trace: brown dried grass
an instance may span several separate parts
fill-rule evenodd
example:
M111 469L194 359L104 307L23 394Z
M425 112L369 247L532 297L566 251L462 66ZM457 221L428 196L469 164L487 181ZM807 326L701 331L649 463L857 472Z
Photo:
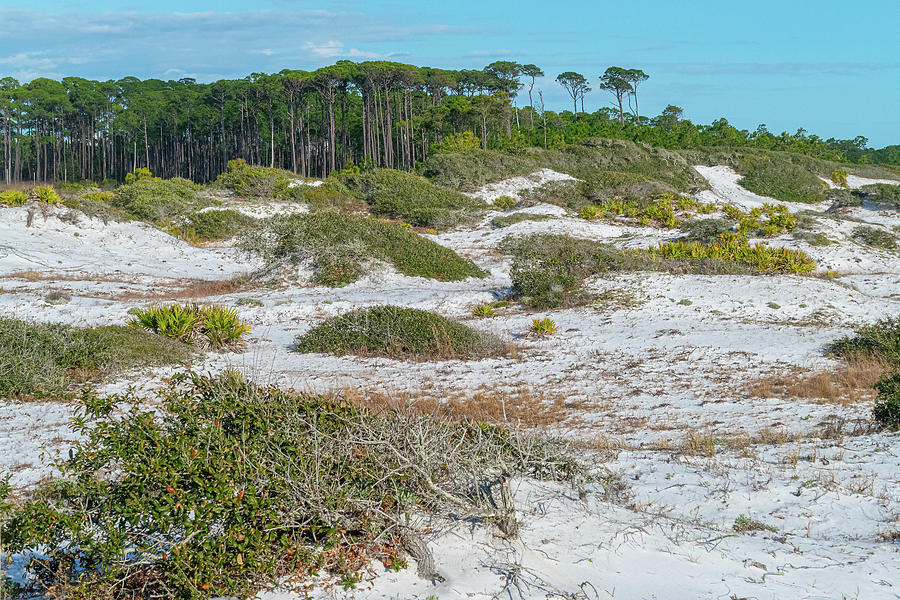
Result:
M891 365L878 357L867 355L859 355L840 362L835 369L806 373L799 369L787 374L768 376L755 379L749 383L746 392L750 397L762 398L801 399L813 400L845 406L873 400L875 395L872 387Z

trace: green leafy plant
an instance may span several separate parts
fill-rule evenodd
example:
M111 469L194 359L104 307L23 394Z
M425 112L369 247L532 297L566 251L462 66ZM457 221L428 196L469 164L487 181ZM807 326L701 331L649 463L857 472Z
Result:
M874 419L882 425L890 429L900 429L900 373L895 372L893 373L884 373L874 387L877 393L873 414Z
M558 328L555 322L549 318L542 318L532 320L531 333L540 337L551 335L557 332Z
M406 514L423 511L440 515L493 515L488 493L498 478L529 476L565 482L587 473L572 451L557 443L528 440L499 427L439 418L407 408L366 411L338 398L292 394L255 385L231 370L215 378L189 373L177 375L149 411L145 402L128 395L103 397L85 393L72 424L78 436L66 458L54 463L62 478L45 483L33 496L12 509L1 533L5 552L32 555L25 574L35 591L52 589L58 597L102 600L161 597L188 600L227 596L246 598L281 580L331 573L348 582L372 560L402 561L398 531Z
M473 310L473 316L482 318L495 316L496 312L492 303L483 303L476 306Z
M110 203L114 198L114 192L102 192L89 192L84 194L83 196L85 199L97 202L103 202Z
M831 174L831 179L832 183L839 186L843 188L849 187L848 180L848 176L849 174L847 170L842 168L838 168L833 170Z
M155 179L159 180L159 178L154 178L150 169L143 167L138 168L134 171L126 174L125 180L125 184L132 184L138 181L145 180L150 180Z
M228 161L226 169L216 180L217 185L233 191L239 196L248 197L267 198L284 197L290 193L290 182L300 178L296 175L286 170L253 165L249 165L244 159L234 159Z
M32 189L32 194L40 201L49 204L61 203L62 201L60 197L52 187L46 186L37 186Z
M433 313L422 310L392 306L377 306L372 308L358 309L328 320L296 338L294 351L302 353L317 352L339 355L352 354L367 356L386 356L391 358L423 360L476 359L506 355L508 347L496 336L481 332Z
M0 204L10 206L19 206L26 203L30 197L26 193L18 190L7 190L0 193Z
M831 343L828 347L829 353L845 358L851 358L860 354L875 357L894 364L900 364L900 317L888 317L872 324L864 326L856 330L855 335L841 338Z
M493 200L492 204L495 209L500 210L508 210L514 208L517 204L517 200L510 196L501 196Z
M194 344L219 350L232 350L240 347L245 335L250 332L250 327L241 321L235 309L230 307L171 304L143 309L137 309L127 324L133 327L140 327L157 334L186 343Z
M196 193L202 188L188 180L180 178L164 180L156 178L141 178L130 184L121 186L115 190L111 205L124 209L134 218L155 223L164 223L176 217L185 215L210 202L200 202Z

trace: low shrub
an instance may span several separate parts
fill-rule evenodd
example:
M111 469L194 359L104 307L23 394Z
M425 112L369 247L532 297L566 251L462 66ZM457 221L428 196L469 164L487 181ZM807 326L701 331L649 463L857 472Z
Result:
M29 197L27 193L17 190L7 190L0 193L0 204L10 206L19 206L24 204L28 201Z
M490 317L495 316L496 312L492 303L483 303L476 306L473 310L473 316L481 318Z
M483 277L487 274L469 260L464 259L451 250L419 235L397 224L362 216L330 212L321 213L281 216L270 219L262 228L250 232L241 239L239 246L246 251L260 255L271 269L280 264L312 263L317 282L333 287L346 285L362 277L376 260L391 263L401 274L455 282L470 277Z
M884 184L874 184L863 186L856 192L867 201L877 204L891 206L900 210L900 185Z
M300 177L286 170L246 164L242 158L228 161L225 171L219 175L216 181L216 185L233 191L238 195L244 197L272 198L285 196L288 192L290 182Z
M841 338L831 343L828 347L828 352L837 356L849 359L861 354L878 358L890 363L900 365L900 317L888 317L871 324L857 329L854 335Z
M548 318L543 318L541 319L536 319L532 320L531 333L542 337L554 334L558 331L558 327L552 319Z
M217 241L232 238L244 233L256 225L257 220L236 210L225 209L221 210L210 210L194 213L186 218L185 222L174 229L179 235L192 242Z
M900 429L900 373L885 373L874 386L877 393L875 404L873 411L873 418L882 425L890 429Z
M652 225L670 228L678 227L680 223L679 217L690 216L697 214L707 214L715 210L715 204L700 202L689 196L680 196L669 193L663 193L653 200L632 200L628 201L616 200L611 200L599 205L590 205L582 208L579 215L586 219L626 217L636 219L640 225Z
M523 212L519 212L508 215L496 217L490 221L493 228L503 228L523 222L528 221L540 221L549 220L555 218L551 215L527 213Z
M179 216L185 215L205 204L198 200L197 193L202 187L186 179L176 178L167 180L153 179L138 179L133 183L121 186L116 189L112 201L112 205L123 209L136 219L160 224Z
M893 250L898 247L897 236L880 228L871 226L857 226L852 232L852 237L856 240L864 244L874 247L887 250Z
M501 196L493 200L492 205L495 209L505 211L514 208L517 204L517 200L510 196Z
M239 348L243 343L245 336L250 333L250 327L240 320L238 313L233 308L213 305L207 306L173 304L134 311L133 316L128 322L129 326L142 328L165 337L204 348L211 348L217 350L233 350Z
M91 201L100 202L112 202L115 196L114 192L107 192L102 191L98 192L89 192L84 194L83 198Z
M439 315L422 310L392 306L377 306L371 308L359 309L331 319L298 336L295 342L295 351L302 353L317 352L339 355L384 356L397 359L432 360L447 360L452 359L473 360L506 355L507 348L503 341L495 336L475 330L467 326L447 319Z
M49 204L53 204L62 202L61 198L53 188L48 186L37 186L32 189L32 195L42 202Z
M713 219L703 219L681 222L680 227L685 234L683 241L690 242L697 242L703 244L712 244L719 240L720 236L734 232L735 225L734 222L727 219Z
M425 178L414 174L388 169L378 169L371 173L348 174L342 177L342 183L359 194L371 207L373 213L380 216L404 220L414 226L444 228L473 223L489 208L481 199L468 197L458 192L436 186Z
M138 181L145 180L160 180L160 178L154 178L149 168L143 167L139 167L132 172L126 174L125 180L125 184L132 184Z
M843 188L849 187L848 180L848 176L849 174L846 169L839 168L832 171L831 175L831 179L832 183L839 186Z
M482 149L482 141L472 132L468 130L450 135L445 137L439 142L432 143L431 146L432 153L437 154L443 154L463 152L478 151Z
M733 235L722 235L717 242L707 245L696 242L673 241L660 243L658 247L647 250L651 255L672 259L708 259L741 263L748 265L759 273L784 273L805 274L814 270L817 266L812 259L802 251L777 247L773 248L759 243L750 245L744 237Z
M501 427L447 419L398 408L375 412L358 408L339 398L291 394L255 385L233 371L214 378L189 373L178 375L152 406L130 395L101 397L86 393L72 425L79 436L66 457L54 463L62 478L46 482L31 498L15 507L5 505L4 552L32 556L23 573L35 591L65 598L168 598L186 600L227 596L247 598L276 583L331 573L351 584L373 559L402 569L404 548L421 548L421 562L430 557L426 545L405 516L415 512L464 521L474 517L504 526L514 508L499 500L508 494L507 478L532 477L574 484L575 479L596 481L573 451L564 445L512 433Z
M816 203L826 199L826 191L822 181L817 175L783 157L773 158L767 155L744 155L740 164L740 171L743 176L739 183L746 189L757 194L788 202Z
M361 211L368 211L368 206L349 189L338 181L336 174L320 185L296 185L288 188L282 197L307 204L312 212L324 210L354 208L358 206Z
M539 168L539 162L526 156L508 154L496 151L470 150L469 151L434 154L424 161L420 168L421 173L436 185L454 190L473 191L479 186L511 177L530 173Z
M732 528L736 533L746 533L754 531L763 531L778 532L778 528L760 521L751 518L742 514L736 518Z
M85 383L90 383L135 367L146 367L185 362L192 356L189 347L145 332L126 327L113 327L81 328L60 324L39 324L15 319L0 317L0 397L34 396L39 397L66 396Z

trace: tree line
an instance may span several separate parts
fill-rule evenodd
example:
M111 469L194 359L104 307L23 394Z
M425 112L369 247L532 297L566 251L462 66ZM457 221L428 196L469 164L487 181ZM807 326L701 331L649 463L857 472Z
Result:
M862 136L850 140L822 139L804 132L772 134L762 125L753 132L734 128L724 118L703 126L684 119L682 109L671 105L655 118L641 117L637 90L650 77L639 69L609 67L598 79L599 90L608 94L612 105L588 114L584 107L585 96L591 91L590 80L578 72L563 72L554 79L572 98L572 110L547 110L537 81L546 74L536 65L499 60L479 70L447 70L386 61L342 61L313 71L285 70L274 74L256 73L240 79L202 83L190 78L167 81L129 77L104 82L69 76L59 81L42 77L23 84L10 77L0 79L0 169L7 184L23 181L123 180L126 174L144 166L164 177L183 177L200 182L213 180L233 157L252 163L284 168L305 176L321 176L355 165L409 169L442 147L448 137L467 134L485 149L514 150L527 146L555 147L592 136L631 139L673 149L692 149L710 146L750 146L791 151L840 161L900 164L900 145L871 150Z

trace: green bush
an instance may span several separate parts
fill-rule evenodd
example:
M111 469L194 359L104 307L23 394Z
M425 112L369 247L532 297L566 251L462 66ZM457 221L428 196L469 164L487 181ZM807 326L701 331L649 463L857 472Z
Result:
M549 318L543 318L541 319L534 319L532 322L531 333L538 336L542 337L554 334L559 330L555 322Z
M872 356L894 364L900 364L900 317L888 317L872 324L859 328L854 335L840 338L829 345L828 351L833 354L845 358L851 358L860 354Z
M342 182L357 193L369 204L376 215L404 220L415 226L441 228L473 223L489 208L483 200L469 197L457 192L436 186L423 177L401 171L386 169L378 169L371 173L351 174L343 177Z
M100 202L111 202L114 198L115 194L112 192L102 192L89 192L84 194L83 198L91 201Z
M510 196L501 196L493 200L492 205L495 209L505 211L514 208L517 204L517 200Z
M186 179L178 178L165 180L155 179L140 179L132 183L121 186L115 190L112 205L123 209L136 219L157 223L161 223L186 214L200 207L202 203L198 201L197 192L202 188Z
M32 189L32 194L40 201L49 204L59 203L62 201L60 197L52 187L46 186L37 186Z
M444 154L434 154L424 161L420 168L422 174L439 186L456 190L471 191L482 185L519 175L523 175L533 172L540 166L537 161L526 156L508 154L495 151L471 150L464 152L456 152Z
M40 324L14 319L0 317L0 397L34 396L38 397L65 396L84 383L93 382L128 369L186 362L192 353L187 346L144 332L125 327L79 328L61 324Z
M189 216L183 224L177 227L181 236L190 241L217 241L235 237L247 231L256 225L257 220L236 210L226 209L222 210L209 210L195 213Z
M711 244L716 242L721 236L732 232L735 226L734 222L727 219L704 219L682 222L680 225L681 230L686 234L682 241L691 242L698 242L704 244Z
M882 425L890 429L900 429L900 373L884 373L874 387L877 393L873 414L874 419Z
M858 241L867 245L887 250L893 250L898 247L897 236L889 232L879 228L870 226L857 226L852 232L852 237Z
M1 532L5 553L34 555L24 572L36 591L52 590L56 597L108 600L124 598L166 598L190 600L227 596L247 598L290 577L302 578L329 573L350 582L375 559L402 568L401 534L420 542L405 515L425 513L446 517L473 514L492 521L507 515L490 503L500 492L495 481L527 476L563 482L585 477L587 470L572 451L560 444L525 438L496 426L460 422L402 409L367 412L335 398L290 394L252 384L233 371L215 378L190 373L177 376L152 407L131 396L97 397L86 393L72 425L79 436L66 458L55 463L63 478L48 482L19 507L6 506L8 517Z
M342 209L358 205L362 208L367 210L367 205L359 198L355 197L353 192L340 182L337 175L333 175L322 184L317 186L305 185L298 185L288 188L283 196L287 199L291 199L308 204L310 210L317 211L335 209Z
M482 146L482 142L475 134L468 130L444 137L439 143L434 143L431 145L432 153L437 154L443 154L459 152L479 151Z
M158 180L161 178L154 178L150 169L145 167L141 167L136 169L131 173L127 173L125 179L125 184L132 184L138 181L145 180L149 180L154 179Z
M527 221L541 221L553 219L553 216L544 214L537 214L522 212L519 212L508 215L496 217L490 221L493 228L504 228L519 223Z
M316 280L324 285L339 287L357 280L369 270L373 261L383 261L391 264L403 275L432 278L445 281L456 281L471 277L483 277L487 274L469 260L464 259L451 250L419 235L397 224L362 216L329 212L274 217L262 228L250 232L240 240L239 246L246 251L260 255L271 268L282 263L295 264L310 261L314 267Z
M358 309L331 319L313 328L295 339L295 351L302 353L318 352L339 355L384 356L397 359L433 360L461 359L466 360L502 356L507 353L506 345L495 336L475 330L467 326L423 310L390 306L377 306L372 308Z
M288 194L290 181L301 178L287 170L246 164L242 158L228 161L226 169L216 180L217 185L233 191L239 196L248 197L269 198L282 197Z
M8 190L6 191L0 192L0 204L10 206L19 206L26 203L30 197L26 193L18 190Z
M874 184L861 187L857 192L868 201L878 204L888 205L900 209L900 185L884 184Z
M848 180L848 176L849 174L846 169L839 168L832 171L831 175L831 179L832 183L839 186L843 188L849 187Z
M788 202L816 203L826 199L826 191L822 181L812 172L791 162L789 157L772 157L765 155L745 155L741 162L740 172L743 176L739 183L746 189L757 194Z
M206 348L212 348L218 350L234 350L242 345L244 336L251 332L249 326L241 321L235 309L222 306L205 306L172 304L144 309L136 309L128 323L131 327L140 327L165 337Z

